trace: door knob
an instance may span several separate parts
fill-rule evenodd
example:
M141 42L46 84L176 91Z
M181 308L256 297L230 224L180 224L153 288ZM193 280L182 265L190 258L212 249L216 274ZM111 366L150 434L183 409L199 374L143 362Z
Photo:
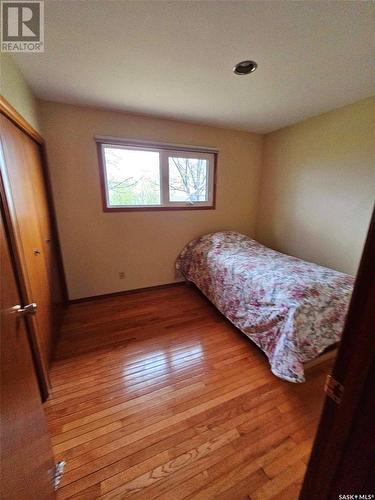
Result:
M41 251L38 249L33 249L34 256L35 255L40 255Z
M37 311L37 304L35 303L31 303L22 308L20 305L17 305L13 308L17 315L23 316L30 315L34 315Z

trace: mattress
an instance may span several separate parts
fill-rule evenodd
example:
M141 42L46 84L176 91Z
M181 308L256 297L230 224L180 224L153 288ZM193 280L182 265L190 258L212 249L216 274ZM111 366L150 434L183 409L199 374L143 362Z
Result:
M267 356L273 373L282 379L293 382L301 382L305 381L303 364L314 359L327 348L339 341L342 331L354 283L354 278L346 274L277 252L242 234L232 231L223 231L205 235L192 241L183 249L176 262L176 268L186 280L193 282L220 311L242 332L264 351Z

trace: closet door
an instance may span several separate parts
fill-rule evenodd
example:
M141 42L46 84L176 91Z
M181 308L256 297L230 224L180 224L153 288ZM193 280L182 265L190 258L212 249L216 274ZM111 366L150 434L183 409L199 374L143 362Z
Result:
M52 312L52 325L53 331L57 331L61 310L62 296L56 256L55 242L53 239L53 232L46 191L45 186L45 182L41 165L40 149L36 143L25 135L23 136L24 150L34 194L34 199L38 216L39 226L42 243L41 243L43 255L47 273Z
M31 320L34 337L34 343L40 362L44 381L48 384L48 369L56 333L54 304L59 300L60 285L53 270L55 266L51 249L51 227L45 193L38 147L29 137L1 114L0 119L0 131L2 147L2 154L0 158L1 175L5 190L6 201L9 209L16 249L25 285L25 301L37 303L38 310Z

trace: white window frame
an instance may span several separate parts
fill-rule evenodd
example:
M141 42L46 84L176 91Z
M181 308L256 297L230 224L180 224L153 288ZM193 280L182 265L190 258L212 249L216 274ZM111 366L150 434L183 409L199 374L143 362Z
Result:
M215 197L217 157L218 151L210 149L168 144L151 143L139 141L113 140L101 138L96 138L98 150L100 172L102 191L103 211L126 211L149 210L175 210L208 209L215 209ZM156 152L159 153L160 197L160 204L146 205L110 205L106 171L105 152L105 148L110 148ZM182 201L171 201L169 195L169 157L189 158L194 159L205 159L208 163L207 201L188 202Z

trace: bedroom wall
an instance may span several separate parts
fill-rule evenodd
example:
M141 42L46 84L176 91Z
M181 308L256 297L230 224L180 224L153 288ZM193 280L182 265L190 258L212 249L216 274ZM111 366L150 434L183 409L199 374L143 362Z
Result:
M22 74L11 57L5 53L0 53L0 88L1 94L29 123L34 128L39 132L41 128L40 125L37 100L27 84Z
M256 233L258 239L265 244L283 252L351 274L356 273L374 202L375 184L375 96L288 127L267 135L264 142L263 160Z
M215 230L232 229L254 236L259 177L261 164L262 136L255 134L129 114L41 101L42 134L46 142L59 230L70 298L72 299L168 283L175 281L174 262L179 252L189 240L199 235ZM95 135L101 135L213 147L219 149L216 210L103 213L102 208L97 154L94 139ZM118 274L122 270L126 279L120 280Z

